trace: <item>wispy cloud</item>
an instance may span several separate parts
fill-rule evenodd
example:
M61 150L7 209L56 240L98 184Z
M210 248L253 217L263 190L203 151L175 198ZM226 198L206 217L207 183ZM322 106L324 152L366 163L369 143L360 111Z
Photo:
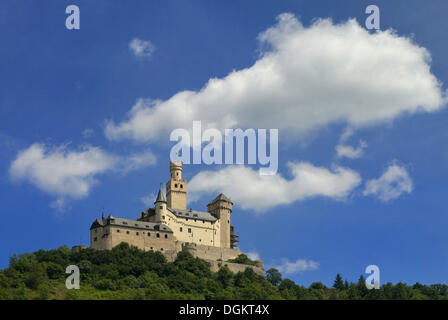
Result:
M150 58L155 50L155 47L152 42L151 42L147 40L143 40L138 38L135 38L131 40L129 44L129 48L133 54L137 57L144 58Z
M339 158L343 158L345 157L351 159L356 159L361 157L364 153L365 148L367 148L367 143L363 141L360 141L359 146L356 148L353 147L348 145L340 144L336 146L337 157Z
M282 264L275 266L275 268L279 270L281 273L286 274L299 274L304 272L307 271L317 270L319 267L319 263L315 261L311 260L303 259L297 259L296 261L292 261L292 262L287 259L284 259Z
M378 179L372 179L366 182L364 192L363 190L363 195L368 196L374 196L381 200L381 201L386 202L397 198L405 193L411 193L413 190L413 183L411 178L405 168L396 164L393 164L388 167Z

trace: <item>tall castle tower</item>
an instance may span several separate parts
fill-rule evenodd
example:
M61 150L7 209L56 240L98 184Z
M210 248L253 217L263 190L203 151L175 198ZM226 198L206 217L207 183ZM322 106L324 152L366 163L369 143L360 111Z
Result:
M182 162L170 162L170 180L166 184L167 206L171 208L176 209L186 210L186 203L187 181L182 179Z
M212 213L215 217L219 219L220 233L220 248L232 248L231 241L231 234L230 215L232 211L233 204L230 199L221 193L221 194L217 196L214 200L207 205L208 212Z

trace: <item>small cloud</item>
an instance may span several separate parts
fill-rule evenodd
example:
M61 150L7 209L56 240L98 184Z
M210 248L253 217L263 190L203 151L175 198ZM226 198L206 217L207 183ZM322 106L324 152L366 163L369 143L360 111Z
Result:
M88 139L86 138L91 138L94 134L95 133L93 129L88 128L84 130L83 129L82 134L83 138Z
M260 260L260 256L258 252L252 251L250 252L248 252L247 255L248 258L254 261L255 260Z
M315 261L311 260L303 259L299 259L293 262L289 261L288 259L284 259L283 263L282 264L275 267L279 271L284 274L293 274L302 273L306 271L308 271L317 270L319 267L319 263Z
M137 38L133 38L129 44L129 48L133 53L136 56L142 58L150 58L155 50L155 47L150 41L144 40Z
M381 201L386 202L397 198L404 193L411 193L413 189L413 182L405 168L395 164L388 167L381 176L377 179L372 179L366 182L364 192L363 190L363 195L366 196L370 195L375 196L381 200Z
M359 145L357 148L351 147L353 146L345 145L341 144L336 146L337 158L341 158L345 157L351 159L356 159L361 157L364 153L364 149L367 148L367 143L363 141L360 141Z

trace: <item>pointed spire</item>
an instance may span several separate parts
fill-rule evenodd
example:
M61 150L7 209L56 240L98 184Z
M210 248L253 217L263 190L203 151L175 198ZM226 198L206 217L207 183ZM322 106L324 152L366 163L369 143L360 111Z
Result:
M155 203L160 202L166 202L165 197L162 190L162 184L161 182L160 187L157 198L155 202Z
M102 218L104 221L105 218L104 209L103 207L102 214Z

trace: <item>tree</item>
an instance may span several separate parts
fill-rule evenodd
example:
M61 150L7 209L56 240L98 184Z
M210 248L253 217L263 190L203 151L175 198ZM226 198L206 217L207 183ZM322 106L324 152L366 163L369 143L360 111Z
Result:
M345 290L345 288L343 280L340 274L338 273L334 281L333 288L334 288L341 291L344 290Z
M275 268L270 268L270 269L266 271L266 279L272 284L276 286L281 282L282 278L282 276L280 272Z
M363 275L361 275L359 279L357 284L357 288L358 292L361 297L362 298L366 296L368 292L368 291L367 287L365 283L365 279Z

